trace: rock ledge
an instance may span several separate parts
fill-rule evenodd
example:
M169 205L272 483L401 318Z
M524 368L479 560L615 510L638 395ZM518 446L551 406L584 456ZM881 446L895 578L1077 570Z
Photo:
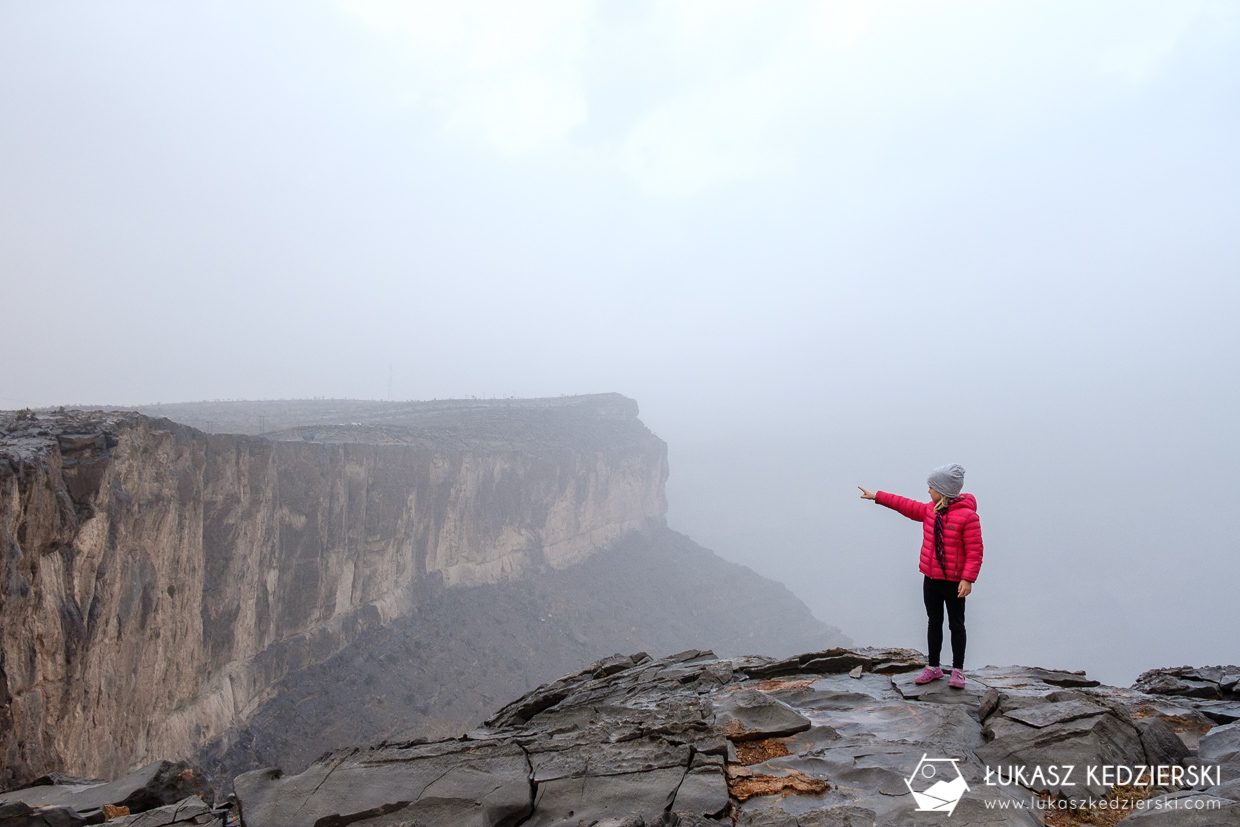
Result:
M1102 686L1080 673L1025 667L987 667L973 673L965 690L952 690L942 681L919 687L911 680L923 664L919 652L897 649L833 649L780 660L750 656L725 659L694 649L656 660L643 653L613 656L537 689L503 707L481 727L455 739L380 745L328 753L301 775L285 776L276 768L239 775L234 786L247 827L292 827L429 825L639 827L725 823L787 827L912 824L920 816L908 780L930 755L953 759L968 787L954 809L953 825L1040 824L1039 815L1016 805L1059 795L1106 795L1110 787L1085 783L1074 789L1036 777L1018 785L986 784L988 772L1040 764L1210 766L1221 783L1186 791L1163 787L1153 791L1167 798L1200 795L1219 800L1206 824L1240 824L1240 760L1238 739L1193 708L1192 698L1169 705L1157 694ZM1150 809L1130 817L1144 825L1191 823L1178 811ZM1192 754L1199 738L1203 757Z

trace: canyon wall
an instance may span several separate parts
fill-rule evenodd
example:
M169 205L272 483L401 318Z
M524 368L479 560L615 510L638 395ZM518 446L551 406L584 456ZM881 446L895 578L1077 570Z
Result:
M288 672L326 660L366 630L390 623L443 589L499 582L539 570L570 566L630 531L663 522L667 447L640 423L634 402L614 394L549 400L413 404L382 424L330 423L257 436L214 434L136 413L74 412L0 418L0 788L51 771L110 778L153 758L180 757L247 718Z

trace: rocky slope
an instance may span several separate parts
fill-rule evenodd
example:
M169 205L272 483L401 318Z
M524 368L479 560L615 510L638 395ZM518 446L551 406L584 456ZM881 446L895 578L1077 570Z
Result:
M214 434L133 413L40 414L36 421L0 414L0 628L0 786L57 769L107 778L152 758L182 756L247 717L289 670L327 659L364 631L391 623L441 589L499 582L545 567L563 569L634 529L663 520L666 446L638 421L635 403L616 394L521 403L408 406L403 419L377 425L309 425L269 438Z
M849 827L920 824L932 819L963 825L1100 824L1240 826L1240 723L1220 724L1194 709L1195 699L1101 686L1081 673L1022 667L984 667L958 692L941 681L918 687L919 652L835 649L783 659L749 656L723 659L697 649L655 660L644 653L612 657L528 693L462 737L353 747L327 754L298 776L268 769L247 773L234 782L245 827L325 827L329 825L451 827L641 827L729 823L750 827ZM1163 767L1180 775L1134 790L1089 767ZM1055 779L1036 776L1033 768L1070 765L1075 769ZM938 773L945 786L935 790L929 779ZM1088 805L1066 810L1066 802L1089 800Z
M527 693L463 736L432 741L422 738L333 751L296 776L271 767L238 776L233 798L215 804L202 776L186 764L155 763L112 783L54 776L0 795L0 826L45 827L103 822L136 827L199 825L206 827L519 827L705 827L716 823L755 827L904 827L940 820L966 825L1132 825L1136 827L1233 827L1240 824L1240 723L1226 710L1183 690L1193 680L1229 693L1240 667L1181 668L1148 672L1131 690L1102 686L1082 673L1025 667L984 667L961 689L915 683L921 655L911 650L838 648L779 659L754 656L723 658L695 649L658 659L642 653L612 656ZM1124 769L1140 775L1136 784L1119 776Z

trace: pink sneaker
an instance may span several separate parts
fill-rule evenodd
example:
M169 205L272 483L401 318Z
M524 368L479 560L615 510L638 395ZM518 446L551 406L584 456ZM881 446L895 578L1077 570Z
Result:
M943 678L944 674L940 667L933 667L927 666L924 670L915 680L915 684L926 684L932 681Z
M966 685L966 679L963 670L959 669L952 669L949 686L956 689L964 689Z

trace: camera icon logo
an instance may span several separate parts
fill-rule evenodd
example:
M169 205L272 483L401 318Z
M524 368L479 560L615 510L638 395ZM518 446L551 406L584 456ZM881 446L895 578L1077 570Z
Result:
M912 774L905 782L918 805L917 812L944 812L951 815L962 796L970 789L959 769L957 763L959 759L931 758L924 754Z

